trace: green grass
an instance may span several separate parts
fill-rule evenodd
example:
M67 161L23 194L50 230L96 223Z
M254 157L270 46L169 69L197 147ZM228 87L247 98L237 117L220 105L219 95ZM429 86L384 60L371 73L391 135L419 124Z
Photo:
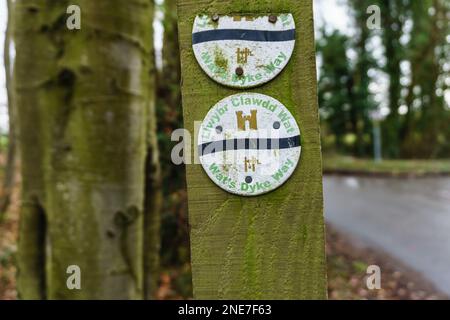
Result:
M352 157L335 155L328 155L324 154L324 173L338 173L345 174L347 173L376 175L409 176L443 175L450 175L450 159L446 160L385 160L378 162L368 159L357 159Z

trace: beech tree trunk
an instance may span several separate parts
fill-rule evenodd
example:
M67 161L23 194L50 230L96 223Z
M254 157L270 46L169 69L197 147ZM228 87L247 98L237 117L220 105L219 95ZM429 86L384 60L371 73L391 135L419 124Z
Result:
M154 185L146 172L158 172L154 118L153 4L152 0L73 0L16 0L14 9L16 57L14 72L14 88L18 112L22 166L23 186L18 263L18 288L21 297L27 299L139 299L150 296L153 289L150 279L157 263L155 249L157 217L153 200L144 197L153 193L144 188ZM68 5L77 4L81 9L81 30L69 30L66 25ZM66 284L68 277L67 268L72 265L79 266L81 271L81 289L70 290Z

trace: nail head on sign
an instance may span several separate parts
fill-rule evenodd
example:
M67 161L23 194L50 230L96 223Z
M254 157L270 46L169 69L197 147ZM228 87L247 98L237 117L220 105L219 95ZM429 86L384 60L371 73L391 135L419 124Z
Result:
M236 75L241 76L244 74L244 71L242 67L238 67L237 69L236 67L235 73L236 71Z
M220 18L218 14L214 14L212 17L212 21L217 22L218 22Z
M278 18L277 17L276 15L270 15L269 18L269 22L274 23L276 23Z

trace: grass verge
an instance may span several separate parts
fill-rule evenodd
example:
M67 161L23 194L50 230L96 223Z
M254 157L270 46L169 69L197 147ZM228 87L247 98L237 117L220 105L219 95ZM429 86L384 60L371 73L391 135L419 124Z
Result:
M323 155L323 169L325 174L345 174L368 175L402 177L445 176L450 176L450 160L385 160L378 162L368 159L359 159L347 156L331 155Z

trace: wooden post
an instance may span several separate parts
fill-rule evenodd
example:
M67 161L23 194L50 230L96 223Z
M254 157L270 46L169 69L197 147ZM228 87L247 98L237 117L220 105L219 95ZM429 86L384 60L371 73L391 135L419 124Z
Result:
M200 165L187 165L187 175L194 297L198 299L325 299L327 295L323 210L321 154L317 97L312 0L281 0L275 1L247 0L199 1L179 0L178 4L181 59L182 63L182 87L185 128L194 133L194 121L202 121L210 108L223 98L242 92L254 92L268 95L282 102L296 118L302 134L302 152L299 166L287 183L273 192L255 197L243 197L230 194L217 187L208 177ZM210 15L239 14L260 16L275 13L292 13L297 27L295 49L291 60L285 70L271 82L257 88L243 90L227 88L213 81L204 73L195 59L192 47L192 30L195 16L202 13ZM196 139L192 139L192 148L196 148Z

